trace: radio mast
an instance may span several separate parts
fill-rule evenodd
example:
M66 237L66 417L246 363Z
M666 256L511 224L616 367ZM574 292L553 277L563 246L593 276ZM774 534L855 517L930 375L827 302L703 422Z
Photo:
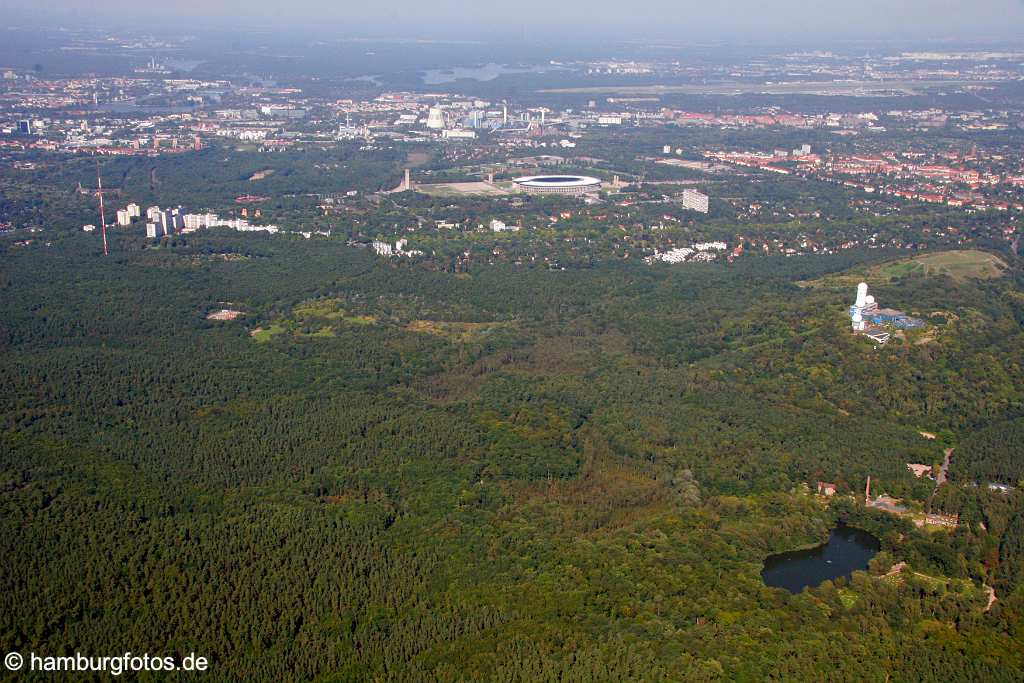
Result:
M102 182L100 174L100 166L98 158L96 162L97 172L97 192L99 199L99 206L101 229L103 244L103 250L105 256L109 255L108 245L106 233L106 228Z

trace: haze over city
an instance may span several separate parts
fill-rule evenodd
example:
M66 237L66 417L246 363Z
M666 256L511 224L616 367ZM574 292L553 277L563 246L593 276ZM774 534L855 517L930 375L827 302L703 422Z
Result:
M736 0L718 3L689 0L650 0L634 3L604 0L565 0L561 2L527 0L511 3L467 3L460 0L434 0L430 2L400 0L384 3L331 2L326 0L301 0L285 3L270 0L222 1L180 0L158 3L139 3L126 0L42 0L27 6L9 6L7 16L17 20L112 22L115 26L156 20L174 26L227 29L233 26L313 30L317 34L331 33L372 34L378 37L437 37L468 40L491 37L562 39L574 43L600 38L632 39L654 37L661 39L712 40L730 39L763 42L798 39L802 42L836 38L863 40L909 39L1018 38L1024 21L1024 4L1018 0L985 0L967 5L953 0L865 0L855 3L833 3L808 0Z

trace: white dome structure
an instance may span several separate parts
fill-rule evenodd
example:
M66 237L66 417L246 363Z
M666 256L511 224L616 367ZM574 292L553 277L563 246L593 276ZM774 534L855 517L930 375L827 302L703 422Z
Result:
M865 306L868 289L868 285L864 282L860 282L857 287L857 293L855 303L854 305L859 308Z

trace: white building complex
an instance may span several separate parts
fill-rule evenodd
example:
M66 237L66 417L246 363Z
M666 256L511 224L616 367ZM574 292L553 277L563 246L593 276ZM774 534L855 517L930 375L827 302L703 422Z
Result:
M489 224L490 228L492 232L500 232L509 231L516 232L520 230L519 226L510 226L498 219L492 219Z
M375 240L371 243L371 247L376 254L380 256L403 256L407 257L422 256L423 252L419 250L410 250L406 249L409 241L403 238L396 241L394 246L387 242L380 240Z
M244 232L256 232L260 231L272 234L279 232L279 227L272 225L252 225L246 219L238 218L221 219L217 214L210 213L182 214L179 209L160 210L159 207L150 207L146 213L147 217L146 234L150 239L179 232L193 232L198 230L219 227L224 227Z
M466 129L450 129L442 131L442 138L447 140L452 139L474 139L478 136L475 131Z
M709 197L706 195L696 190L687 188L682 192L682 207L702 213L708 213L709 207Z

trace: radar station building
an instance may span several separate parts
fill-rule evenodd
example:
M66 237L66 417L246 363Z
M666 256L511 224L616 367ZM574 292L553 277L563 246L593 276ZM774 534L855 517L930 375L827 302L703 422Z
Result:
M884 344L889 340L891 335L889 328L902 329L914 329L924 326L924 322L917 318L912 317L899 310L879 307L874 297L868 293L868 287L867 283L862 282L858 284L855 302L849 309L852 331L870 338L880 344Z

